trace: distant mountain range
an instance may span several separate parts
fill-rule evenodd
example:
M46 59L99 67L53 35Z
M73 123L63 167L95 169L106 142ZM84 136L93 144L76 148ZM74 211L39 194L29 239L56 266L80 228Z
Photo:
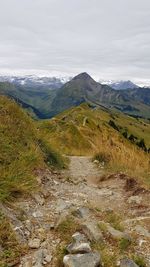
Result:
M140 88L129 81L124 84L124 88L115 90L111 87L105 84L98 83L91 77L86 73L82 73L65 83L62 80L61 82L56 79L58 83L54 86L52 85L53 81L55 85L55 79L48 78L50 79L48 85L45 78L45 83L40 80L42 78L36 79L30 79L22 80L16 79L10 82L0 82L0 94L3 94L13 98L20 103L32 113L37 118L48 118L52 117L69 108L80 105L82 103L87 102L94 106L102 106L106 108L112 109L116 109L133 116L140 116L148 118L150 117L150 88ZM131 84L131 88L125 88L125 84L127 87Z
M130 89L139 88L139 86L138 86L129 80L127 81L121 81L113 82L109 84L113 89L119 90L123 90Z
M0 82L9 82L13 84L18 86L19 85L30 87L40 88L43 89L43 88L52 89L59 88L65 83L71 79L71 77L41 77L33 75L28 75L30 76L0 76Z
M45 76L41 77L34 75L27 75L25 76L0 76L0 82L8 82L12 83L16 85L21 85L33 87L37 87L36 88L40 87L41 89L44 88L52 89L59 88L65 83L71 80L73 78L69 76L61 76L63 77L57 76L53 76L49 77ZM118 90L129 89L137 88L140 87L129 80L127 81L119 80L121 81L105 80L99 80L99 83L104 84L106 84L110 86L114 89Z

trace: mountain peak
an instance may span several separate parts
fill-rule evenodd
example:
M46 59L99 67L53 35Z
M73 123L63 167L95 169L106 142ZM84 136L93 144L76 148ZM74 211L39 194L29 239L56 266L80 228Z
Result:
M84 72L82 73L81 73L74 77L72 80L82 80L80 79L85 80L91 80L92 78L88 73Z

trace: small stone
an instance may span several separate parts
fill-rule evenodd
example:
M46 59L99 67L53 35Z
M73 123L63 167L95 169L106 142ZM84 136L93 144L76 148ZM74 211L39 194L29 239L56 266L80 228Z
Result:
M43 213L39 211L37 211L32 214L34 218L36 218L43 217Z
M28 245L29 245L30 248L36 249L40 247L40 239L36 238L30 240Z
M120 262L120 267L138 267L138 266L133 260L126 258L124 260L123 258Z
M81 267L79 266L86 267L98 267L102 266L101 261L101 259L100 254L95 252L95 253L78 254L76 255L66 255L63 260L64 266L65 267Z
M89 243L73 243L67 246L67 251L71 254L86 253L87 253L91 252L91 248L89 244Z
M73 216L74 215L79 218L87 218L89 216L90 212L89 208L85 207L81 207L79 208L73 212Z
M46 255L45 260L47 263L50 263L52 259L52 255Z
M91 252L91 248L85 236L85 235L82 234L78 232L76 233L72 236L73 242L67 246L66 250L67 248L67 250L70 254L87 253Z
M110 235L114 238L118 239L122 239L122 238L126 239L130 241L131 239L129 235L127 233L123 232L120 231L115 229L112 227L108 225L107 226L107 230Z
M84 233L88 238L91 241L97 241L95 242L103 241L103 237L101 232L96 222L92 221L87 221L82 225L82 229Z
M87 239L84 234L79 233L81 232L76 232L76 233L72 235L72 239L76 242L87 242Z

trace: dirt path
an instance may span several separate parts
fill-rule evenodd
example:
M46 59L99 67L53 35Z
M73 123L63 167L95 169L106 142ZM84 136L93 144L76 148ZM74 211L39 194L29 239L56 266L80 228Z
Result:
M90 184L91 183L96 183L99 178L102 174L102 171L98 170L98 169L93 163L91 159L91 157L77 156L74 156L70 157L70 164L69 173L72 179L78 181L80 180L81 181L85 180L86 181Z
M147 258L150 264L150 248L149 244L150 238L149 230L150 220L150 212L149 193L141 193L133 196L131 191L126 191L125 188L126 179L121 179L119 175L113 175L109 180L100 181L100 178L104 171L96 167L89 157L70 157L70 163L69 170L64 172L60 175L57 173L52 173L47 170L42 173L39 173L41 191L38 193L33 195L32 199L18 201L16 204L16 210L23 211L24 215L23 221L18 220L18 213L15 215L13 210L13 217L10 209L7 211L10 216L20 240L28 243L36 238L39 240L39 244L35 250L30 245L29 252L21 260L21 264L17 265L20 267L56 267L55 260L57 247L64 243L63 242L54 230L56 226L62 219L66 218L66 214L81 207L88 207L91 211L92 220L98 220L97 222L103 218L103 215L109 211L119 214L126 230L130 234L136 236L137 245L136 250ZM47 254L50 262L46 261L46 258L43 253Z

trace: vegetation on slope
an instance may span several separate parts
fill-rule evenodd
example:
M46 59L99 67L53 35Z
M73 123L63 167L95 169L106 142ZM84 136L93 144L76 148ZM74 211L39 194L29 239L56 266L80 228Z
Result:
M71 155L93 155L99 153L105 158L107 163L106 165L108 170L112 172L116 172L122 171L128 174L146 179L147 183L149 178L150 170L150 161L149 154L147 153L141 148L136 145L130 140L124 137L123 133L126 130L129 136L132 134L136 134L140 141L143 137L148 148L150 145L148 137L150 133L150 125L148 121L138 120L120 113L113 113L105 109L94 109L85 104L80 106L69 110L50 120L44 121L39 123L39 128L46 133L44 134L53 141L53 145L59 148L63 153ZM119 131L113 128L110 124L110 120L113 120L119 128Z
M0 200L4 200L9 199L18 195L28 192L36 186L35 171L38 168L42 168L47 164L51 166L55 166L60 168L64 166L64 162L62 157L56 151L51 148L50 141L48 142L42 134L37 130L36 125L28 115L13 101L9 100L5 97L1 96L0 99L0 142L1 146L0 161Z

